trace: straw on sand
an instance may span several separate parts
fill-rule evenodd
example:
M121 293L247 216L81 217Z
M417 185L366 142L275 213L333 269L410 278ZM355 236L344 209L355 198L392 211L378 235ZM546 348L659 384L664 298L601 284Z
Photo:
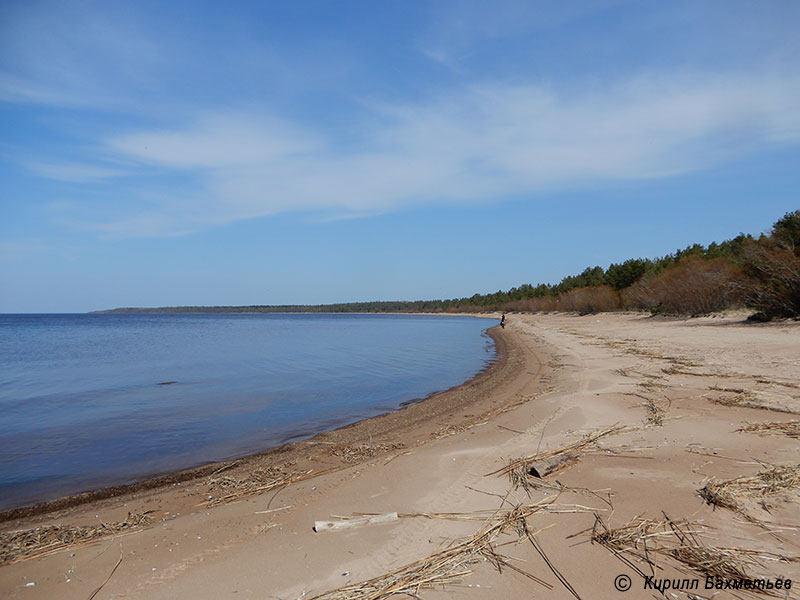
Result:
M339 457L344 462L350 464L359 462L364 459L371 458L388 451L405 448L405 443L391 443L387 444L361 444L330 449L330 455Z
M580 440L559 448L522 457L512 460L498 470L487 474L487 476L496 475L508 475L515 488L522 487L528 493L534 486L529 476L529 469L534 463L558 457L567 457L552 473L562 470L576 463L585 449L604 437L621 432L627 428L619 425L615 425L593 431L583 436Z
M800 421L795 420L788 422L773 422L750 424L736 429L737 432L768 433L766 434L784 435L793 438L800 438Z
M262 492L267 491L318 476L327 471L317 471L309 470L300 472L284 473L280 470L275 468L264 470L254 471L247 479L238 479L231 477L225 477L210 480L209 484L214 488L226 493L216 497L211 496L208 500L198 505L204 505L209 508L221 504L230 502Z
M647 413L645 421L648 424L656 426L663 426L667 409L657 404L656 400L648 397L643 405ZM668 397L666 398L668 406L672 404Z
M601 544L642 576L647 576L638 565L644 563L653 575L657 567L657 556L664 555L678 561L680 567L686 567L702 575L727 579L753 579L752 570L763 568L757 557L765 557L783 562L794 562L798 559L765 552L744 549L707 546L699 539L699 535L704 529L700 524L687 521L674 521L665 514L662 520L636 518L624 526L612 529L596 514L591 536L592 542ZM756 590L767 594L768 590Z
M73 545L93 541L102 538L142 528L151 523L153 519L148 515L154 511L149 511L142 513L129 513L124 521L87 526L50 525L15 531L0 533L0 564L8 564L53 553Z
M744 476L725 481L711 480L697 493L710 505L726 508L738 513L752 522L759 523L758 519L749 514L746 508L746 500L763 500L768 496L784 491L800 488L800 464L782 466L771 466L751 476Z
M486 560L499 570L510 569L551 590L553 586L540 578L513 565L510 559L496 552L495 542L500 535L513 529L520 538L527 538L548 564L551 570L561 582L576 598L580 597L547 558L528 527L527 518L554 503L554 498L533 505L517 506L509 510L495 511L480 531L470 538L455 543L423 559L369 580L349 585L315 596L308 600L385 600L396 595L404 594L415 598L422 589L458 583L467 575L473 572L473 565ZM437 515L437 517L452 517L456 514ZM467 515L458 514L459 519ZM416 514L412 516L429 516Z

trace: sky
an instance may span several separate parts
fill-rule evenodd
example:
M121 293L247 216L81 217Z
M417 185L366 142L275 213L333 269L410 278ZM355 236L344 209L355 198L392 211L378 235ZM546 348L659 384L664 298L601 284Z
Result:
M154 1L51 2L4 0L0 5L0 312L79 312L124 306L297 304L465 297L529 283L555 282L586 267L666 254L687 245L764 232L780 217L800 206L800 3L793 0L630 2L617 0L493 2L341 1L254 2Z

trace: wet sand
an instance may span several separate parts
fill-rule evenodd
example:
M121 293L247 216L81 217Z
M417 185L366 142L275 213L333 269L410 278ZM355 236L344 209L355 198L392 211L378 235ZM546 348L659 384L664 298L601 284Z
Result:
M800 522L797 487L790 483L764 495L744 497L735 509L708 505L697 493L713 478L720 481L761 473L770 465L790 466L800 463L799 441L771 426L763 431L736 431L746 425L795 421L800 410L800 323L742 325L742 315L685 320L660 320L634 314L595 315L510 315L508 328L496 332L500 360L485 373L463 386L395 412L257 456L179 474L135 488L64 501L31 511L6 514L0 532L25 531L57 524L75 528L129 522L114 534L95 539L80 538L67 549L32 544L27 551L4 544L8 563L0 569L0 591L8 598L88 598L100 586L96 598L306 598L402 568L480 530L488 513L517 506L539 506L527 520L538 546L510 530L495 539L495 547L513 566L538 578L539 583L508 567L501 574L482 555L462 569L461 581L419 592L421 597L662 598L658 591L644 588L643 575L699 580L698 597L732 597L728 591L703 590L704 576L671 556L659 555L655 571L634 557L627 564L601 544L591 543L592 526L622 527L635 518L689 520L703 546L754 550L758 562L746 565L753 576L800 578L800 562L780 562L779 556L800 557ZM619 429L586 446L561 471L519 488L505 475L489 475L515 458L551 452L585 439L586 434L614 427ZM394 522L316 533L313 522L393 511L401 516ZM620 593L614 583L621 574L631 578L631 590ZM430 518L432 513L461 513L460 518Z

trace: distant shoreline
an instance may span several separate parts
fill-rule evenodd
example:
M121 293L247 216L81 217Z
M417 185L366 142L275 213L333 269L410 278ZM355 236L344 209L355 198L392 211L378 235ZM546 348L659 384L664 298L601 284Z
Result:
M138 309L112 309L108 310L93 311L86 313L52 313L59 314L115 315L156 315L160 314L183 315L219 315L228 314L251 315L267 314L276 315L367 315L432 316L454 316L484 318L493 318L501 313L497 311L490 311L472 312L462 311L458 312L452 311L331 311L273 310L246 311L242 310L200 310L196 311L184 310Z
M441 301L389 301L357 302L313 305L253 305L231 306L195 306L147 307L122 307L92 311L87 314L260 314L264 313L295 314L426 314L470 314L496 312L485 310L462 310L455 308L444 309L440 307Z

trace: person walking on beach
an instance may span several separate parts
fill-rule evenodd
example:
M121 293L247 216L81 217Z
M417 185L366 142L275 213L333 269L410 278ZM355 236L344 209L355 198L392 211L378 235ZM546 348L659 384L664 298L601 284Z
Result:
M501 328L504 328L505 326L506 321L506 317L505 313L503 313L500 321Z

